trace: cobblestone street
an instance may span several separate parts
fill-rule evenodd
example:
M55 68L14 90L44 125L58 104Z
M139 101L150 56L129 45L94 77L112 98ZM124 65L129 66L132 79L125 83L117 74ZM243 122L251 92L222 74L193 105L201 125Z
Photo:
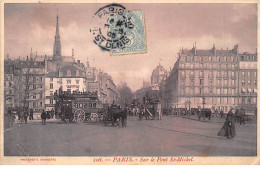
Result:
M15 123L14 127L5 131L5 141L4 154L7 156L252 156L256 155L256 150L257 146L256 125L256 121L250 121L243 125L236 124L237 137L230 139L216 136L225 119L217 118L213 117L211 120L199 121L194 118L185 118L169 116L165 116L160 120L143 120L139 121L137 117L129 117L127 128L105 126L99 123L67 124L63 124L58 120L47 120L47 125L41 125L40 120L28 121L28 125L24 124Z

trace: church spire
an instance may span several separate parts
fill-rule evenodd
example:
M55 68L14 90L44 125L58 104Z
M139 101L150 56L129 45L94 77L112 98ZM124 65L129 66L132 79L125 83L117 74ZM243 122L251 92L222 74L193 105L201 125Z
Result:
M60 41L59 26L59 18L57 13L56 22L56 32L54 45L53 52L53 58L54 60L58 60L61 56L61 45Z

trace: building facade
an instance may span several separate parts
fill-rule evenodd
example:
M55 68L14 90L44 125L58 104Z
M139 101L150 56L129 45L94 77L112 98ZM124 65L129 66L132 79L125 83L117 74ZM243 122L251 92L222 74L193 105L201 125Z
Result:
M42 111L43 108L44 110L45 105L44 101L45 87L44 83L45 79L45 74L44 70L45 66L45 61L38 60L37 58L33 58L31 54L31 58L27 58L23 60L19 59L14 60L9 60L9 64L11 61L13 68L13 83L12 90L14 94L14 103L13 107L25 108L34 109L35 112ZM9 66L7 65L5 64L5 66ZM7 73L9 72L4 72Z
M213 44L213 49L205 50L198 50L195 44L191 50L183 49L180 51L179 56L169 76L166 80L165 87L165 96L164 100L166 104L166 107L181 108L198 108L198 106L208 108L219 109L217 110L223 109L224 112L228 112L230 108L239 106L239 68L240 67L239 62L238 45L234 46L234 48L230 50L217 50Z
M14 61L11 60L7 58L8 59L4 61L4 99L5 109L7 109L9 107L14 107L15 105L15 89L14 78L14 74L15 68Z
M246 110L247 114L249 114L254 115L257 105L257 54L256 54L242 53L244 54L239 54L239 74L238 72L239 80L238 86L239 88L239 103L238 105Z
M160 87L162 83L167 77L169 73L168 72L159 62L159 65L155 67L156 68L152 71L151 78L151 84L148 83L150 82L143 81L143 87L137 90L136 89L135 95L135 99L137 99L140 103L146 95L155 96L159 98L160 98L161 95L160 91Z

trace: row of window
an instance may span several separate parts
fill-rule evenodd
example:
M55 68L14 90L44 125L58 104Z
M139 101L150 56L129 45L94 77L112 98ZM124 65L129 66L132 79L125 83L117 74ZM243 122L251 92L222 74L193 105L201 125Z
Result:
M203 94L205 93L221 95L236 95L237 91L236 93L236 88L230 88L232 89L226 88L216 88L208 87L208 92L204 92L204 88L205 89L207 88L197 87L185 87L187 88L182 87L181 90L181 95L185 95L188 94L186 95L199 94ZM255 94L257 93L257 89L252 89L250 88L246 89L242 88L241 91L242 94L247 93L253 94L254 92Z
M256 98L246 97L242 97L240 103L245 104L256 104Z
M39 99L42 99L43 98L43 94L41 93L39 93L38 96ZM32 97L33 99L37 99L37 94L33 94Z
M241 80L242 86L246 86L245 81L246 80L242 80L242 82ZM251 86L252 85L250 80L247 81L247 86ZM257 81L255 80L254 79L253 84L256 88L257 86Z
M30 108L32 108L43 107L43 102L34 102L30 103Z
M225 64L221 63L223 64L219 63L220 64L213 63L215 64L211 63L201 63L197 64L199 63L192 64L194 63L188 64L190 63L181 63L180 66L180 68L185 69L183 68L188 69L235 69L237 65L233 64Z
M252 76L256 77L257 76L257 72L255 71L252 72L248 71L243 71L241 72L242 76L243 77L247 76L248 77L254 77Z
M236 77L236 75L234 71L231 72L231 74L231 75L229 74L230 72L226 71L223 72L223 75L222 74L221 70L220 72L219 70L216 74L216 78L221 78L223 76L223 78L229 78L230 75L230 77L235 79ZM195 72L192 70L189 71L189 76L191 77L195 77ZM206 76L207 75L203 73L205 72L203 71L199 71L199 75L197 76L202 77ZM181 77L186 77L186 71L181 71ZM214 77L214 75L213 71L210 71L208 75L208 77Z
M221 86L223 81L223 85L226 85L227 86L229 82L229 81L225 79L226 80L222 81L219 79L217 81L217 85L220 86ZM199 79L199 85L203 86L204 84L204 79ZM194 79L190 79L190 85L193 86L195 85ZM213 80L211 79L208 80L208 85L212 86L213 84ZM185 85L185 81L183 78L181 84L183 86ZM231 80L231 85L235 85L235 80Z
M96 108L97 107L96 103L75 103L73 104L74 108Z
M185 61L236 61L239 59L235 56L185 56L183 57ZM241 57L240 55L240 60L244 61L257 60L257 57L254 55L242 55Z
M208 87L208 89L207 87L208 92L204 92L204 90L207 88L200 87L187 87L185 88L181 88L181 90L180 94L183 95L187 95L204 94L209 93L209 94L226 95L236 95L237 91L236 93L236 88L232 88L230 89L226 88L220 89L222 88L214 88Z
M235 56L185 56L182 58L186 61L236 61L239 59Z
M65 76L72 76L72 71L70 70L68 70L64 72L61 70L60 69L59 74L60 77ZM80 76L80 74L81 74L79 70L75 70L74 73L75 76Z

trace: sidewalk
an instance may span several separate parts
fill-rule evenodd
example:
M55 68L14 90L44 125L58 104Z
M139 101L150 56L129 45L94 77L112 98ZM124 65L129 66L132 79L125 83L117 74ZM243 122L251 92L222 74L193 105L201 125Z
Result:
M212 115L211 116L210 121L209 119L205 117L205 118L204 120L202 116L200 119L201 120L199 120L197 115L192 115L190 116L178 116L186 119L187 119L199 121L203 122L216 123L224 123L226 119L226 115L225 114L222 119L220 116ZM247 125L247 123L253 124L256 124L256 120L254 118L253 120L245 121Z
M46 123L54 123L61 122L61 119L57 119L53 118L52 119L48 119L47 118ZM42 123L42 120L38 119L30 120L28 118L27 123L27 124L36 123ZM16 119L15 122L15 124L21 124L21 120ZM23 122L22 124L24 124Z

